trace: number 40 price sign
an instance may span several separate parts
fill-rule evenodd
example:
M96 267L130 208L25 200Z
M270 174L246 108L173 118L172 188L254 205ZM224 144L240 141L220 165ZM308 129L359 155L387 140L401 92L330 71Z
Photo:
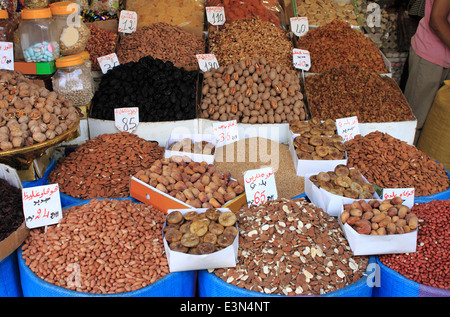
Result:
M272 167L260 168L262 169L251 170L247 171L244 175L244 184L247 202L248 206L255 205L259 205L264 203L270 200L275 200L278 198L276 184L275 180L274 171Z
M132 133L137 127L139 122L139 108L135 107L131 107L133 108L118 108L114 109L115 121L115 126L122 132L128 132Z

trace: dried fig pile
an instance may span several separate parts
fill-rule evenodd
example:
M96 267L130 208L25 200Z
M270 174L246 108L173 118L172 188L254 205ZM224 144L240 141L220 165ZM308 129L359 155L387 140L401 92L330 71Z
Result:
M202 154L209 155L213 155L215 151L215 146L211 143L206 141L202 141L194 142L192 139L188 138L183 138L182 140L173 142L168 148L168 150L192 153Z

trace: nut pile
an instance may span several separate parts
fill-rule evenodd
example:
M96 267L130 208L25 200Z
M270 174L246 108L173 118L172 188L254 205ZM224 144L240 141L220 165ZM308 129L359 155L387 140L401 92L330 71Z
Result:
M164 149L156 142L148 141L128 132L122 132L114 134L104 134L87 141L67 156L59 161L55 167L49 174L48 179L49 183L58 183L61 192L70 196L82 199L99 198L99 197L114 198L129 197L129 183L130 177L139 171L150 167L153 162L163 157Z
M375 200L371 200L368 202L364 200L355 201L350 204L344 204L344 211L341 213L340 218L343 224L347 223L359 234L377 235L398 234L408 233L417 229L418 225L418 219L416 215L411 212L410 208L404 205L401 197L396 197L391 199L386 199L381 201Z
M372 199L375 192L375 189L373 185L365 182L360 172L356 169L350 169L344 165L340 164L335 167L334 171L320 172L316 175L310 176L310 181L319 188L321 188L333 194L346 197L353 199Z
M378 256L381 262L405 277L420 284L443 289L450 290L450 281L449 277L450 259L449 249L450 241L450 232L448 228L450 224L450 199L445 200L436 200L425 203L419 203L412 206L411 211L419 218L417 238L417 248L416 252L400 254L384 254Z
M295 295L317 295L326 294L345 287L361 278L365 271L368 263L368 257L354 257L336 218L330 216L314 205L302 199L298 200L279 199L259 206L245 207L237 212L239 232L239 245L238 262L235 268L214 269L214 273L226 282L242 288L268 294Z
M352 29L350 25L342 20L337 19L332 22L320 27L316 29L312 29L303 36L299 38L296 47L309 51L311 55L311 67L309 71L313 73L322 73L341 65L358 65L366 68L376 73L388 73L382 57L376 45L362 33L356 30Z
M134 203L129 200L99 200L93 199L89 203L63 210L63 217L58 224L47 228L45 233L42 228L32 229L22 248L22 255L26 265L40 278L52 284L80 292L103 294L113 294L134 291L150 285L169 273L163 242L161 235L165 217L164 213L146 204Z
M232 211L221 211L215 208L209 208L203 213L196 211L187 211L184 215L179 211L173 211L167 215L166 222L166 226L164 229L164 237L168 243L171 250L184 253L193 254L209 254L220 250L227 247L232 244L238 234L238 230L235 225L237 217Z
M92 64L92 70L97 71L101 70L100 66L97 59L99 57L107 55L115 52L118 40L118 34L112 31L99 28L93 24L87 24L91 34L86 45L86 49L90 55L90 60Z
M439 193L448 190L450 186L450 181L442 164L437 162L433 159L415 147L393 137L388 134L376 131L363 136L358 135L353 139L345 143L348 157L347 166L356 168L362 173L369 183L376 185L382 188L415 188L415 196L427 196Z
M299 121L289 122L290 130L295 134L301 134L293 139L293 144L299 160L338 160L345 159L345 148L342 137L336 133L336 125L334 120L328 119L323 122L316 118L313 118L308 121Z
M351 65L337 67L318 75L307 76L305 80L305 87L309 108L311 112L311 116L324 120L328 118L335 119L357 116L359 123L378 122L393 122L415 120L412 111L401 90L393 79L388 77L382 77L378 74L360 66Z
M173 142L168 148L168 150L175 151L194 153L209 155L213 155L215 151L215 147L212 143L205 141L201 141L195 142L190 138L183 138L182 140Z
M358 26L358 21L355 13L353 4L349 3L344 0L339 1L329 0L296 0L297 8L297 12L298 16L308 16L308 24L313 25L321 26L331 22L336 19L339 18L349 23L353 26Z
M202 100L200 106L200 117L223 121L234 120L243 123L280 123L306 119L306 111L299 79L296 73L291 69L287 69L279 64L271 63L265 57L245 58L237 63L209 71L204 74L202 93Z
M20 148L47 141L55 138L70 129L78 120L78 113L71 100L67 100L61 95L53 91L50 91L43 87L39 87L26 78L19 72L4 70L0 70L0 150L4 151L16 148Z
M180 200L195 208L218 208L225 204L244 192L243 179L234 180L230 178L230 173L226 173L218 172L214 165L204 162L200 163L192 161L188 156L172 156L171 158L167 158L156 160L149 169L136 173L135 177L155 188Z
M24 217L22 205L22 193L20 189L11 185L4 179L0 179L0 195L2 198L0 201L0 242L6 238L17 229L18 229L23 222L24 221Z
M218 30L209 33L209 53L214 54L220 66L225 66L237 63L243 59L256 56L265 57L269 62L273 62L289 69L293 69L292 56L293 44L287 31L280 28L269 22L256 18L248 18L237 20L229 24L226 24Z

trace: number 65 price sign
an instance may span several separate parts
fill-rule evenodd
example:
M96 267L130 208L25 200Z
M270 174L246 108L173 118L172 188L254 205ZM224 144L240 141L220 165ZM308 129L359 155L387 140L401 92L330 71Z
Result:
M247 171L244 175L244 184L247 202L248 206L255 205L257 206L266 202L270 200L275 200L278 198L276 184L275 180L274 171L272 167L265 167L267 168L256 169Z
M135 107L131 107L133 108L118 108L114 109L115 121L115 125L119 131L132 133L137 127L139 123L139 108Z

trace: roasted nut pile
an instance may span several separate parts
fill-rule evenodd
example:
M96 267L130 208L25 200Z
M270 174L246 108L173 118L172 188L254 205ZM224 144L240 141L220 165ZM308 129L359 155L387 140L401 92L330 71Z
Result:
M349 66L341 66L334 68L319 75L307 76L305 80L305 87L309 109L312 117L316 117L322 120L331 119L336 119L357 116L359 123L378 122L393 122L414 120L413 114L401 90L393 79L388 77L382 77L378 74L356 65Z
M20 189L11 185L4 179L0 179L0 195L2 198L0 201L0 242L6 238L12 233L19 228L24 221L24 217L22 203L22 194Z
M345 287L361 278L365 271L368 263L368 257L357 257L353 255L346 239L336 219L330 216L314 205L302 199L298 200L281 199L258 206L246 207L237 212L239 233L239 245L238 262L236 268L217 269L213 272L226 282L242 288L268 294L295 295L319 295L329 293Z
M156 160L149 169L136 173L135 177L155 188L172 196L182 201L195 208L218 208L225 204L244 192L243 179L234 180L230 178L230 174L218 172L212 164L194 162L188 156L172 156L171 158L167 158Z
M188 71L183 68L176 68L171 61L165 62L159 59L147 56L142 58L137 62L129 62L115 67L102 76L99 87L92 100L92 118L107 120L114 120L114 109L131 106L139 108L139 122L153 122L194 119L196 115L195 105L198 71Z
M271 63L265 57L245 58L237 63L209 71L204 74L202 93L202 98L200 106L200 117L223 121L234 120L243 123L279 123L306 119L306 111L299 79L296 73L291 69L287 69L279 64Z
M417 248L416 252L401 254L389 254L379 255L380 261L403 276L420 284L443 289L450 290L450 281L449 277L450 259L449 249L450 241L450 231L448 230L450 223L450 200L436 200L425 203L417 203L410 209L418 218Z
M110 198L129 197L129 183L130 177L139 171L150 167L153 162L163 157L164 149L156 142L148 141L126 132L112 134L104 134L87 141L74 151L58 162L54 169L49 174L48 179L49 183L58 183L61 192L70 196L82 199L86 199L103 197Z
M375 189L373 185L365 182L360 172L356 169L349 169L346 165L339 164L334 169L334 171L320 172L316 175L310 176L310 181L319 188L321 188L333 194L354 199L372 199L375 192Z
M269 62L273 62L289 69L293 69L292 55L293 45L288 32L276 26L269 22L261 20L257 18L247 18L245 19L237 20L229 24L226 24L218 30L210 32L209 37L209 53L214 54L220 66L225 66L236 63L248 57L252 58L256 56L265 57Z
M168 150L192 153L202 154L209 155L213 155L215 151L215 147L212 143L205 141L200 141L196 142L189 138L183 138L182 140L173 142L168 148Z
M305 160L338 160L345 159L345 147L343 143L343 139L340 135L336 134L336 125L334 120L328 119L323 122L317 118L313 118L308 121L297 120L289 123L290 129L294 134L301 134L293 139L293 143L298 159Z
M166 61L171 61L177 67L183 67L193 69L198 69L198 63L195 54L203 54L205 50L205 45L204 40L200 37L188 32L181 28L164 22L160 22L145 26L137 29L137 31L127 35L122 38L117 52L118 59L121 64L132 61L137 62L139 59L148 55Z
M32 229L22 248L22 255L26 265L40 278L54 285L81 292L104 294L113 294L134 291L150 285L169 273L168 265L165 254L161 233L163 229L165 213L145 204L134 203L130 200L99 200L93 199L89 203L63 210L63 217L58 224L47 228L45 233L42 228Z
M237 217L232 211L221 211L215 208L208 208L203 214L196 211L187 211L184 215L179 211L173 211L168 214L166 218L166 226L164 229L164 237L168 243L171 250L190 254L209 254L220 250L227 247L233 243L238 233L238 230L235 225Z
M353 139L345 143L347 151L347 166L356 168L362 173L369 183L376 185L382 188L415 188L415 196L427 196L439 193L448 190L450 185L450 181L442 164L437 162L433 159L415 147L393 137L388 134L376 131L363 136L358 135Z
M67 100L61 95L55 92L36 85L26 78L19 72L4 70L0 70L0 150L4 151L28 146L50 140L62 134L71 128L79 120L77 111L71 100Z
M330 0L296 0L297 8L297 12L298 16L307 16L309 25L321 26L330 23L334 20L338 18L349 23L353 26L358 26L358 21L355 13L353 4L345 1L345 0L338 1Z
M371 200L368 202L364 200L355 201L350 204L344 204L344 211L341 213L340 218L343 224L348 223L357 233L362 234L379 235L408 233L417 229L418 225L418 219L416 215L411 212L410 208L404 205L401 197L394 197L396 198L381 200Z
M87 24L91 34L86 45L86 49L89 53L93 71L98 71L101 69L97 59L99 57L107 55L115 52L118 40L118 34L112 31L99 28L92 24Z
M299 38L295 46L301 49L308 50L311 55L311 67L309 72L316 73L323 73L335 67L342 65L358 65L377 73L388 73L380 52L376 45L362 33L351 28L349 24L339 19L337 19L332 22L318 28L309 30L305 35Z

